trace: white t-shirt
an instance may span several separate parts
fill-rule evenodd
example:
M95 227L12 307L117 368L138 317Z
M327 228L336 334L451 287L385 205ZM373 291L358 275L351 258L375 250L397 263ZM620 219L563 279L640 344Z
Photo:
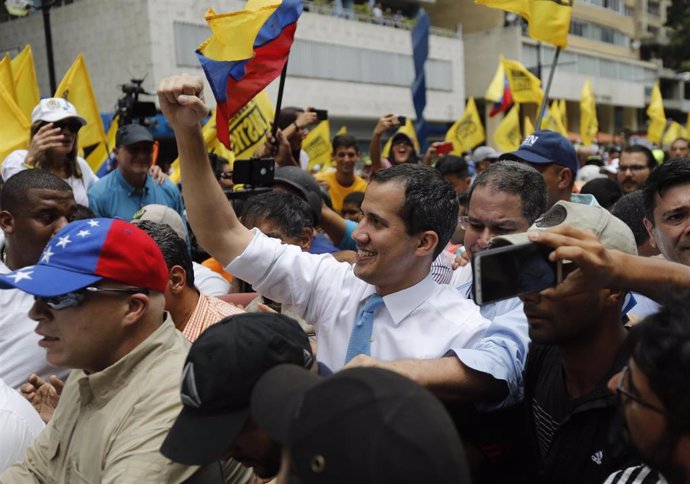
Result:
M82 178L78 178L74 176L64 180L72 187L75 200L79 204L87 207L89 206L87 194L88 190L98 179L84 159L77 156L77 163L82 173ZM28 151L26 150L15 150L7 156L2 163L1 172L3 180L6 181L17 172L32 168L24 164Z
M0 473L15 463L23 459L27 448L43 429L45 425L33 407L18 392L11 388L0 377L0 437Z

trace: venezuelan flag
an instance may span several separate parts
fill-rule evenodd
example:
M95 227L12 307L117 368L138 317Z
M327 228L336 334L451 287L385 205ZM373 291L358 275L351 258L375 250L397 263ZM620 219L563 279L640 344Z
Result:
M293 42L298 18L302 12L302 0L248 0L245 10L220 14L210 9L206 12L205 18L212 32L211 36L199 46L196 52L217 102L216 119L217 137L226 147L230 148L228 125L230 118L280 74L287 61L290 49Z

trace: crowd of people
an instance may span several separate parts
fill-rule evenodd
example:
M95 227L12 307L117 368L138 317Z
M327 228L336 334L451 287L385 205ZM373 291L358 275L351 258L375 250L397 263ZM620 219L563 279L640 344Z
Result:
M208 114L201 78L181 74L159 82L159 106L175 133L181 169L180 188L153 164L154 139L144 125L128 124L117 131L113 171L99 179L77 153L77 138L84 121L68 101L43 99L33 112L30 147L13 153L2 163L0 305L0 484L70 482L311 483L690 483L690 155L687 139L677 139L662 164L645 145L615 146L603 156L584 157L559 133L543 130L527 137L516 151L502 154L484 146L463 157L438 153L439 142L419 154L411 137L396 130L399 117L387 113L375 125L370 146L371 173L360 173L360 143L348 133L333 138L332 170L311 176L301 144L316 113L287 107L255 155L273 157L277 168L270 184L248 192L233 185L233 164L207 151L200 124ZM562 278L542 289L523 290L477 305L477 257L528 244L544 246Z

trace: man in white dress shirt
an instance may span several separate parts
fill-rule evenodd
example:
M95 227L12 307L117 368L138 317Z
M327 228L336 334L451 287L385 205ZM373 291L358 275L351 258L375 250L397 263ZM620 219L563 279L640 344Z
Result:
M448 241L457 224L458 202L452 186L433 169L420 165L406 165L376 173L367 189L362 208L364 217L353 234L358 247L356 265L340 264L330 256L304 254L299 248L282 244L242 225L218 185L210 168L199 123L209 112L203 101L203 80L196 77L181 75L161 80L158 91L161 109L175 131L179 152L189 220L200 243L234 275L252 284L255 289L275 301L291 304L307 320L313 322L317 333L318 359L333 370L348 366L382 366L406 375L443 396L461 397L466 370L455 356L455 351L472 345L479 340L488 323L480 314L477 306L448 286L435 284L430 275L431 263ZM362 310L381 297L383 303L372 309L373 319L368 320Z

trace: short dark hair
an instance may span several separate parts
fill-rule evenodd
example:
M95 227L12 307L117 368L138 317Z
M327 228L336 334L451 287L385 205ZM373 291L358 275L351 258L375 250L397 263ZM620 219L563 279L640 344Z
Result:
M353 203L355 204L359 207L361 207L364 197L364 192L358 191L353 191L355 192L351 192L344 197L343 202L343 206L344 204Z
M667 427L681 434L690 433L690 358L690 291L673 292L659 312L648 317L630 331L629 340L632 349L631 357L647 378L651 389L663 403L665 409L672 418Z
M580 190L580 193L585 194L590 194L594 196L599 204L606 209L610 209L622 196L622 191L620 185L616 182L608 178L596 178L585 183Z
M643 220L645 216L643 199L644 197L642 190L636 190L622 196L615 204L611 211L613 215L623 221L631 230L635 238L636 244L639 247L649 240L649 234L645 228Z
M657 167L657 163L655 158L651 150L645 146L637 144L633 144L624 148L621 153L630 153L628 154L637 153L642 153L647 159L647 166L652 170Z
M153 222L149 220L137 221L136 226L149 235L154 241L160 249L169 271L175 266L181 266L186 274L186 286L194 288L194 272L192 260L185 240L180 237L169 225Z
M303 234L305 228L313 228L314 224L311 207L307 203L294 193L281 191L273 191L251 197L245 202L241 216L242 223L248 227L254 227L259 221L268 220L272 222L289 237L298 238Z
M530 225L546 210L548 202L548 196L544 179L541 173L527 164L510 160L502 160L492 164L478 175L470 188L469 197L470 203L475 188L485 186L495 191L518 195L521 199L523 215Z
M453 185L442 177L438 171L425 165L406 163L376 172L371 179L371 183L378 183L397 182L403 184L405 191L405 200L401 209L400 215L404 222L406 230L409 235L414 235L427 230L433 230L437 235L439 240L432 257L437 257L445 247L456 228L459 208L458 200Z
M27 197L29 190L36 189L44 189L65 192L72 192L71 186L61 178L48 171L36 168L24 170L10 177L5 183L0 198L0 205L2 209L12 213L16 213L21 210L27 208L28 201Z
M467 161L462 157L451 155L445 155L440 157L435 166L441 175L445 175L452 174L461 177L465 177L469 176L469 170Z
M356 151L359 152L357 140L355 137L349 134L344 134L340 135L336 135L333 139L332 142L332 150L334 154L338 148L355 148Z
M656 198L657 193L661 198L666 190L674 186L686 183L690 183L690 158L677 158L661 165L650 174L643 187L645 217L654 225L655 223L653 215L656 203Z
M223 157L209 151L208 156L215 178L218 178L222 172L222 167L227 164L230 164L229 160Z
M80 220L84 220L98 217L88 206L77 204L77 209L72 220L73 221Z

